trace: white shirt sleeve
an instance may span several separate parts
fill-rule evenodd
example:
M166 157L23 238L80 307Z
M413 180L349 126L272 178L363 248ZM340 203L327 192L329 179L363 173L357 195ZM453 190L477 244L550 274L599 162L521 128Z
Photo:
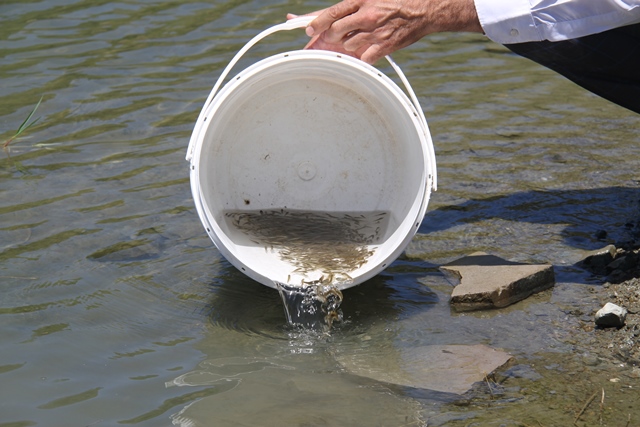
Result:
M635 23L640 23L640 0L474 0L479 19L485 33L491 40L503 44L507 44L546 40L555 41L565 40L584 36Z

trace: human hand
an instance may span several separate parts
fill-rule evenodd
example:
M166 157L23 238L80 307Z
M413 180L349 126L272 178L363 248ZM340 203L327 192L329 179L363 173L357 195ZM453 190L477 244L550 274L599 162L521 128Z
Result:
M430 33L449 31L469 31L482 32L473 0L344 0L328 8L312 13L319 16L311 22L306 31L312 38L306 47L313 49L325 49L349 54L371 64L384 56L413 43Z
M353 56L359 58L363 52L359 52L349 51L343 46L342 42L334 43L328 41L325 37L326 32L322 32L310 37L311 39L304 48L309 49L326 50ZM302 16L317 16L325 10L321 10ZM287 14L287 19L293 19L299 16L294 14ZM307 34L309 34L309 27L307 27Z

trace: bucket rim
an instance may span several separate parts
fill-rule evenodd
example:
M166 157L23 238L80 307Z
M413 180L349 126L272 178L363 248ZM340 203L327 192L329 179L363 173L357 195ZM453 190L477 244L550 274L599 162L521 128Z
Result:
M428 140L427 154L432 176L429 177L429 187L435 191L437 187L437 170L433 145L428 125L423 112L416 98L413 103L410 97L412 90L407 80L402 79L407 88L408 94L393 80L379 69L357 58L348 55L326 50L314 49L298 49L275 54L259 60L238 73L219 89L215 87L212 92L217 91L214 96L203 105L190 139L185 159L192 163L197 143L197 136L196 130L204 124L214 104L220 105L223 99L239 84L240 80L245 79L265 69L283 62L313 59L320 59L343 64L354 68L360 71L364 71L372 77L378 79L395 94L401 97L403 105L417 118L423 133ZM402 73L389 56L387 58L390 64L396 72Z

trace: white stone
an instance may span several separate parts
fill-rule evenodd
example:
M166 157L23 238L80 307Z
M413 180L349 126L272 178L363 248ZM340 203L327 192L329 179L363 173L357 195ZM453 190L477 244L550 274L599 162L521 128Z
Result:
M620 327L624 325L626 319L627 313L626 309L615 304L608 302L596 313L595 317L595 321L596 325L604 327Z

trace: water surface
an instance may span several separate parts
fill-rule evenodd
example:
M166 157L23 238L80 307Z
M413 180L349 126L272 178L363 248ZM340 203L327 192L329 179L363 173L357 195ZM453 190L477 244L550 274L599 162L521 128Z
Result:
M626 237L625 224L638 216L639 117L592 95L561 78L476 35L435 35L394 56L417 92L431 128L438 162L439 185L419 232L401 258L376 278L344 292L343 319L328 335L288 328L278 292L249 280L220 257L202 228L192 201L184 152L199 110L220 71L251 36L283 19L287 12L304 12L326 6L327 2L185 1L7 1L0 4L0 137L9 138L39 100L38 123L0 154L0 337L0 426L227 425L355 426L484 425L568 425L594 390L606 389L607 402L621 402L623 409L603 413L610 425L624 425L638 395L627 376L610 383L614 371L577 365L571 329L585 319L570 313L577 308L588 315L596 306L597 281L572 265L587 251ZM472 400L393 385L351 373L343 360L354 352L397 365L409 349L432 344L480 344L500 348L516 356L516 370L506 372L499 388L479 390ZM557 287L506 309L463 316L452 313L447 302L452 288L437 266L477 250L517 261L554 264ZM253 49L238 69L271 54L304 46L302 31L278 35ZM595 238L598 230L607 230L606 242Z

